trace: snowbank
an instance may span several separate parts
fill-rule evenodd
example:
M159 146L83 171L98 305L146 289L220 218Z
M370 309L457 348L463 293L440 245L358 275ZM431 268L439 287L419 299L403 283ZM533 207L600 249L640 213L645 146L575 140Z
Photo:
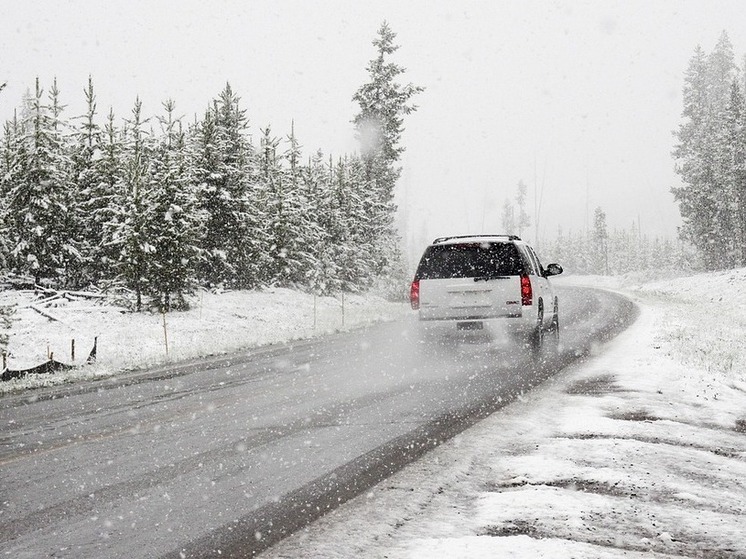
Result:
M269 289L261 291L240 291L220 293L203 292L193 299L191 310L166 314L122 313L115 307L93 304L89 301L58 299L42 310L58 320L51 320L30 307L36 299L31 292L5 291L0 293L0 305L16 305L10 334L8 366L13 369L24 369L44 362L51 353L57 361L83 365L97 337L97 361L95 365L49 375L41 375L0 383L0 393L72 381L113 375L125 369L142 368L164 363L315 336L356 327L373 322L393 319L406 314L408 306L402 303L392 303L374 295L346 295L342 297L319 297L287 289ZM72 340L75 340L75 360L71 356Z

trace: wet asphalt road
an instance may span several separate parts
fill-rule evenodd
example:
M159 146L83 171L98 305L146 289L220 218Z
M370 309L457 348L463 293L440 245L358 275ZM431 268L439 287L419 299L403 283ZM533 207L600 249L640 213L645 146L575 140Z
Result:
M183 364L109 380L38 390L0 399L0 556L19 558L58 558L249 557L394 472L586 354L591 346L625 328L636 316L635 306L620 296L596 290L565 288L558 290L561 298L562 345L560 354L538 365L527 354L509 345L472 340L442 344L419 344L414 320L386 323L349 333Z

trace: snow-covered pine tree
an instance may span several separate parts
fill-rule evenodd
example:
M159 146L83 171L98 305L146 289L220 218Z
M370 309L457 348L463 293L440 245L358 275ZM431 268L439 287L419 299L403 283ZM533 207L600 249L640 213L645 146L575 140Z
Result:
M221 235L229 225L225 223L229 214L229 205L223 200L226 196L221 193L222 185L222 178L218 171L220 160L217 144L217 119L214 108L208 107L202 120L194 126L191 137L198 205L199 209L205 213L205 229L201 244L204 260L198 265L198 275L200 282L208 286L221 284L229 280L233 271L226 261L226 253Z
M393 217L388 204L373 195L367 178L364 161L360 157L353 155L344 159L344 177L347 193L344 209L348 216L348 235L352 243L354 272L351 276L355 284L355 290L363 290L372 286L377 279L384 281L383 287L388 291L392 286L386 284L403 282L406 274L406 265L403 269L403 256L400 250L400 240L396 234L393 224L389 219ZM388 262L389 271L382 278L376 266L376 262ZM354 251L355 246L361 247L359 251Z
M148 200L150 205L145 225L147 242L154 248L148 255L147 272L147 290L162 312L169 312L174 306L185 309L186 303L184 295L193 291L196 286L196 269L200 253L199 244L204 223L203 213L197 210L196 186L189 170L185 145L185 139L180 120L175 117L175 101L168 100L162 104L166 115L159 118L162 134L153 148L147 179Z
M132 110L132 117L125 121L125 131L123 137L122 168L121 177L117 185L117 196L112 200L113 220L106 225L111 245L118 249L118 258L115 267L119 281L135 292L135 307L138 312L143 309L143 297L148 287L148 265L150 254L155 250L148 237L147 223L151 220L149 214L152 210L152 201L149 196L148 185L150 157L151 153L150 139L143 128L145 122L142 117L142 103L138 96Z
M403 117L416 110L417 106L408 104L411 97L425 89L409 84L402 86L396 80L405 70L401 66L389 61L389 57L400 47L394 44L396 35L384 20L378 31L378 36L372 41L378 55L367 65L370 81L361 86L352 98L360 105L360 111L353 120L358 138L361 143L361 150L368 180L375 183L384 199L393 199L393 188L401 171L394 166L405 149L400 144L403 129Z
M64 123L59 119L62 107L59 103L56 85L52 87L51 106L43 103L43 91L37 77L34 94L29 98L20 129L21 135L14 148L17 153L10 155L14 171L6 182L7 202L6 226L10 243L14 247L10 255L12 266L16 271L32 275L37 283L43 280L62 283L67 279L66 272L80 257L70 228L68 210L71 200L70 162L65 144Z
M248 122L244 110L240 108L240 99L233 91L229 83L208 109L203 120L198 125L194 139L195 164L195 177L198 187L198 206L206 215L205 232L202 243L203 257L199 272L200 280L207 285L224 285L243 288L258 286L267 266L262 251L263 198L254 177L253 149L247 135Z
M109 259L105 257L105 224L111 220L112 214L109 206L114 195L113 190L116 179L106 176L109 172L105 154L113 152L113 147L104 145L104 133L96 121L97 107L92 78L89 76L88 85L84 92L86 103L86 113L76 118L79 122L74 134L75 143L72 149L72 165L76 199L74 219L75 233L81 248L82 260L78 283L97 283L111 274ZM110 141L116 140L110 137Z
M309 276L317 266L317 262L312 253L312 247L318 240L318 227L309 211L309 204L303 184L299 162L301 154L300 148L292 126L288 140L289 148L280 158L276 157L280 142L273 138L269 127L263 131L262 148L261 180L266 186L266 200L265 209L268 226L267 230L269 250L272 260L271 271L272 283L287 286L307 286Z
M117 239L115 239L116 229L112 224L116 224L123 199L124 171L124 131L115 125L115 116L112 108L110 108L103 131L100 157L94 156L93 162L95 173L100 178L92 195L92 208L88 218L96 224L92 227L101 229L101 236L97 244L88 245L93 252L88 255L92 277L108 281L117 280L118 275L117 266L120 256L120 247Z
M331 206L335 214L334 226L331 242L336 246L336 258L339 266L338 279L340 287L343 291L358 291L358 287L363 283L365 274L361 267L363 254L372 259L371 244L368 239L363 239L362 233L363 223L361 212L363 206L355 182L359 177L351 176L348 162L340 158L333 168L331 188L332 192ZM380 239L376 231L369 239Z
M320 209L323 217L320 222L324 232L324 244L319 259L322 268L323 286L323 292L329 294L345 290L346 256L348 250L347 239L347 230L348 224L340 202L340 190L337 186L337 175L332 156L329 156L328 162L323 166L324 176L321 183L320 200Z
M685 185L671 189L678 203L682 219L681 235L705 253L710 244L710 239L714 225L714 209L708 195L708 190L712 182L712 173L710 147L712 140L710 136L707 85L707 57L698 45L690 62L685 76L683 94L683 121L676 134L679 142L674 151L674 157L677 161L677 171ZM714 268L713 263L707 268Z
M364 163L365 175L372 196L381 202L387 210L378 217L385 232L380 238L381 249L377 253L384 258L374 264L376 274L385 275L394 263L400 261L399 249L395 246L397 237L393 229L396 207L394 203L394 189L401 172L397 164L404 149L400 142L403 131L403 117L415 111L417 106L410 104L410 99L425 89L412 84L402 85L396 80L406 70L390 60L391 55L400 47L394 43L396 35L384 20L373 43L377 56L368 63L369 81L361 86L352 98L358 103L360 110L353 120L357 137L361 145L361 156Z
M336 249L331 240L337 228L338 216L332 205L334 200L329 171L325 163L325 156L319 149L309 160L303 178L302 190L308 200L309 212L314 227L309 236L309 248L313 259L316 264L307 277L306 283L313 293L321 295L333 293L339 289L338 277L340 268L336 260L337 255Z
M680 231L683 238L689 241L697 248L706 269L717 269L734 265L734 233L738 219L733 203L732 158L727 122L733 82L736 70L732 47L726 33L723 33L712 53L708 57L701 48L697 47L685 75L683 121L676 133L678 142L673 154L677 162L677 171L682 178L683 186L671 189L679 205L683 223Z
M285 191L286 187L282 171L278 164L277 151L280 140L272 136L271 126L260 130L261 134L259 157L259 175L256 180L263 185L262 192L264 196L263 204L266 220L266 235L264 239L264 253L268 258L268 264L265 269L262 279L265 283L286 285L289 271L286 262L290 232L288 220L285 209L289 193Z
M80 287L83 257L79 235L80 229L80 215L78 209L79 199L77 195L72 157L74 142L69 122L62 120L61 115L65 107L60 102L60 94L55 77L50 89L49 100L52 119L50 123L54 132L58 139L58 147L54 154L55 167L62 187L60 193L63 206L61 214L63 221L61 225L61 253L62 265L59 278L66 287Z

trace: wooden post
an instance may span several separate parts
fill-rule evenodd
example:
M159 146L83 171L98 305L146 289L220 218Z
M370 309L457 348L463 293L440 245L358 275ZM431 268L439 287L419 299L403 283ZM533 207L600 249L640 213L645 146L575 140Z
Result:
M165 311L162 311L163 323L165 346L166 355L168 356L169 354L168 340L167 331L166 315Z
M75 360L75 339L72 339L71 342L71 361L74 362Z
M2 366L4 372L7 368L7 353L4 349L2 352Z

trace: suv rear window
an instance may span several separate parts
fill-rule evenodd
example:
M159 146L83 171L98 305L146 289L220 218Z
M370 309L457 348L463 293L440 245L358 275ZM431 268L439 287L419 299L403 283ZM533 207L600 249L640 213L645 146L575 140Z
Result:
M514 244L510 243L462 243L458 244L433 245L427 248L419 264L415 279L437 279L483 277L506 276L520 275L523 271L523 266L520 255Z

